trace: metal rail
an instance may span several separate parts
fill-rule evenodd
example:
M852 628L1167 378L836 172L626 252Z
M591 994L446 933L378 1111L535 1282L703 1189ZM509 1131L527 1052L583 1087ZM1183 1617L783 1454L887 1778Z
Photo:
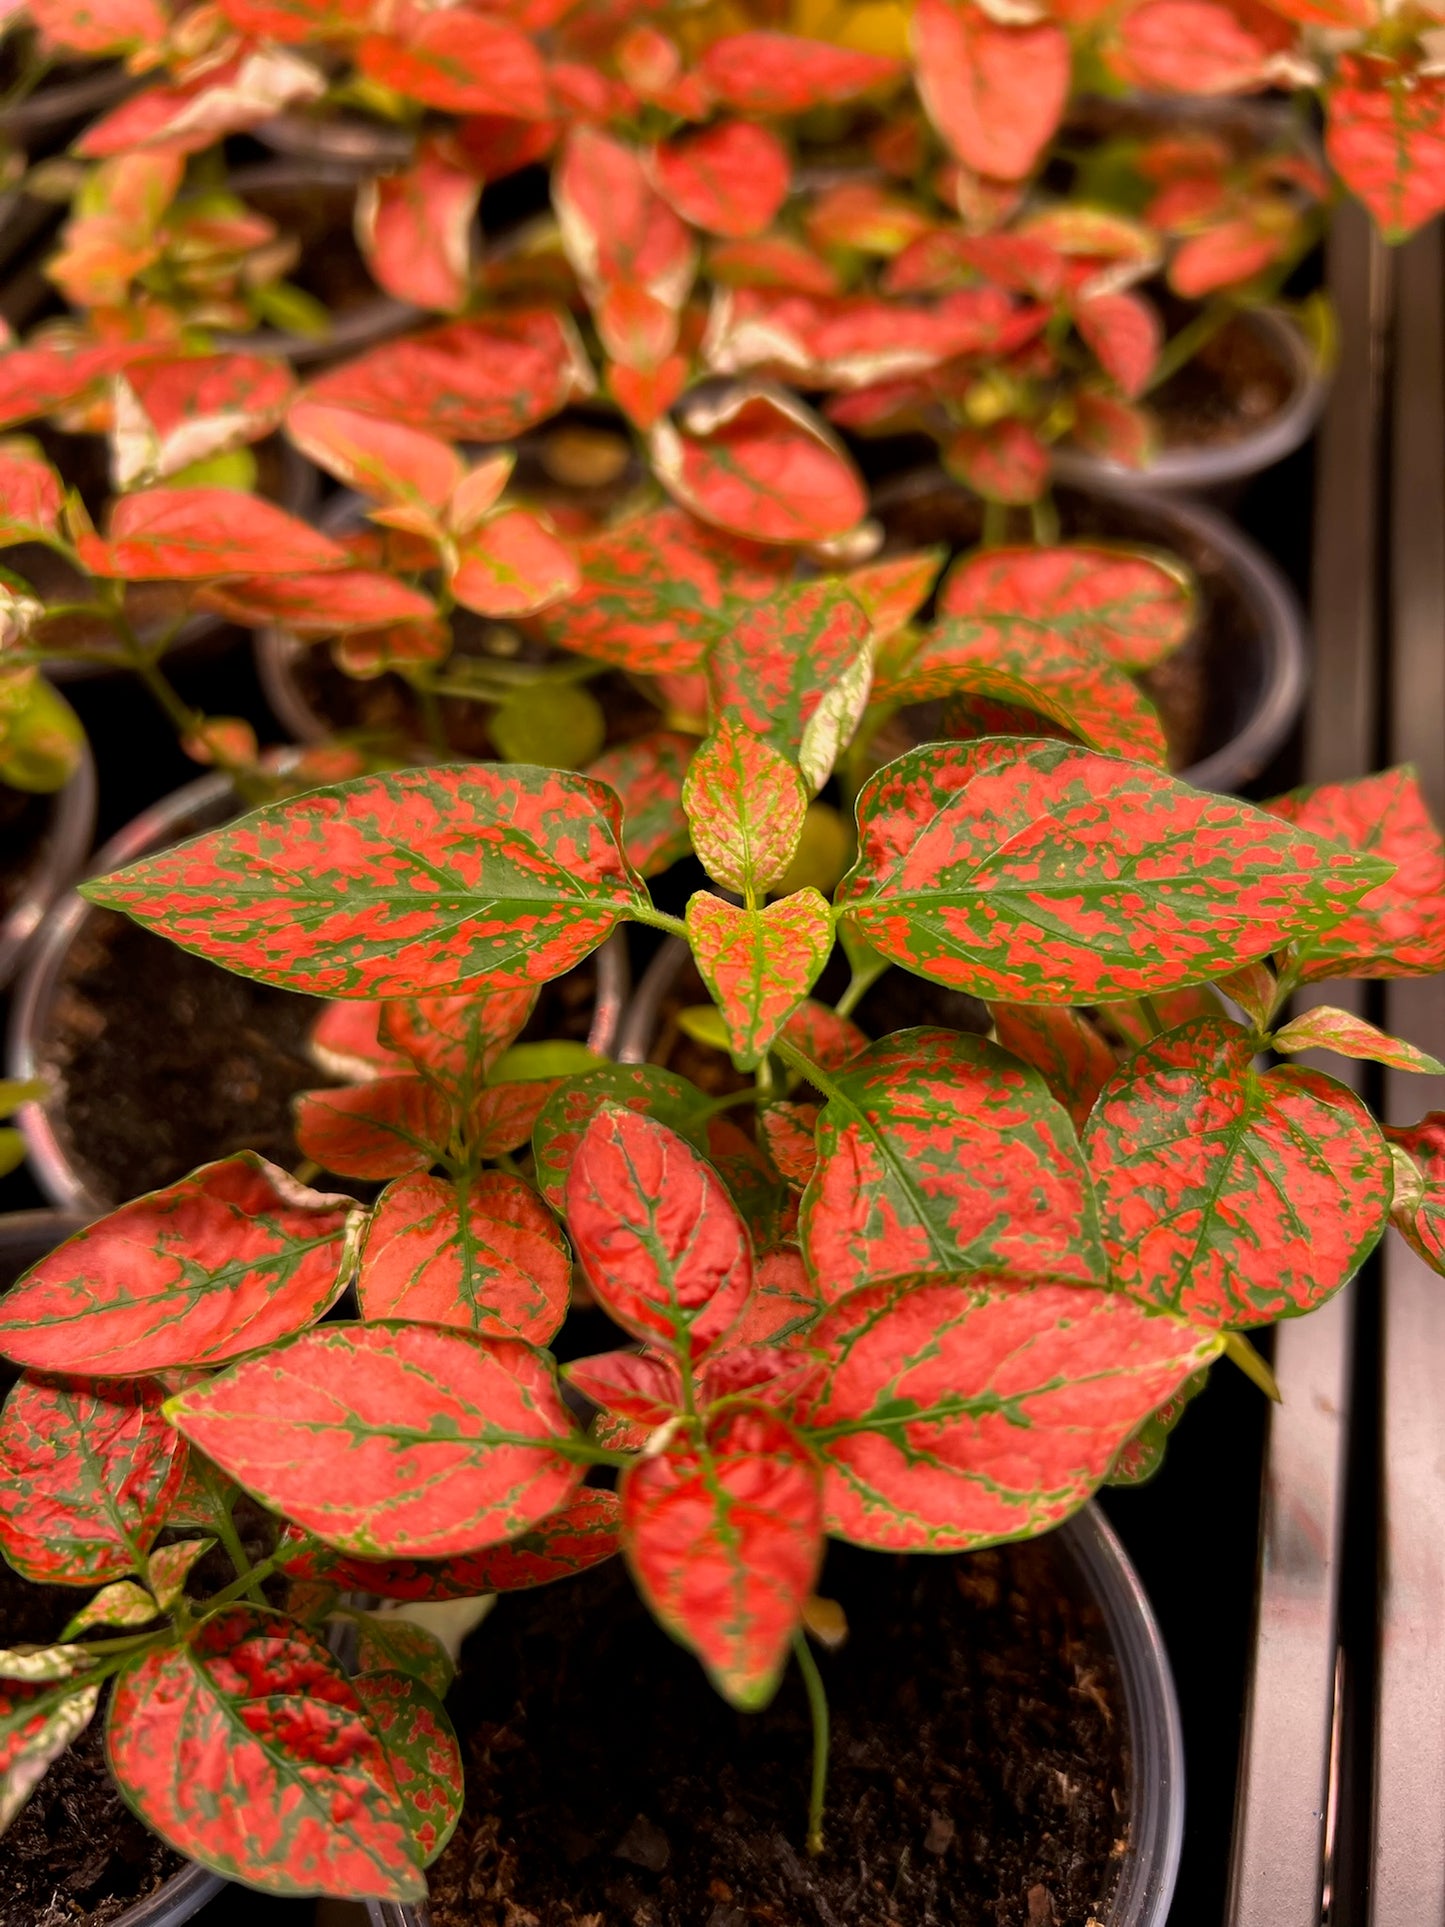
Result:
M1328 1884L1338 1737L1338 1615L1356 1293L1353 1287L1307 1319L1282 1323L1275 1336L1275 1369L1284 1402L1271 1413L1265 1466L1255 1643L1244 1727L1228 1911L1229 1927L1320 1927ZM1329 240L1328 279L1340 318L1342 358L1319 438L1312 585L1315 669L1306 723L1304 771L1308 781L1337 780L1369 769L1375 748L1380 644L1375 600L1380 427L1388 279L1384 253L1358 208L1343 209ZM1332 984L1301 999L1362 1009L1361 985Z

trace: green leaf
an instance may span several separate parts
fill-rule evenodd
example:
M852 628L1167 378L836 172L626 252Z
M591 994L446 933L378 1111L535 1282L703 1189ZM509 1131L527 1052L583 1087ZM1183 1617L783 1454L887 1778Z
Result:
M580 770L603 750L607 726L601 706L589 690L575 683L539 683L517 692L490 713L487 729L503 761L519 764L539 764L555 768Z

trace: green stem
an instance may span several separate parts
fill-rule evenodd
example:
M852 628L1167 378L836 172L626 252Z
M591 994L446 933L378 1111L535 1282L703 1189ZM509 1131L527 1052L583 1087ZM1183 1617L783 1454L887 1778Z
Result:
M1030 505L1031 526L1035 544L1042 547L1052 547L1058 544L1060 537L1060 523L1057 508L1051 495L1046 494Z
M1137 1000L1140 1008L1150 1028L1151 1036L1156 1038L1164 1033L1166 1026L1152 998L1147 995L1141 995Z
M1220 301L1209 304L1165 344L1143 391L1145 395L1155 392L1191 361L1227 323L1237 311L1233 303Z
M813 1729L813 1751L806 1851L814 1857L823 1852L823 1823L829 1760L830 1734L830 1716L824 1683L803 1631L794 1633L793 1650L807 1693Z
M453 752L447 737L444 720L435 688L419 679L411 685L415 692L429 748L444 763L452 758Z
M1007 504L987 497L983 504L983 514L981 538L982 546L986 548L995 548L1006 544L1008 530L1007 525L1008 517Z
M815 1089L829 1099L841 1099L843 1094L839 1086L815 1063L790 1040L780 1035L769 1048Z
M725 1111L747 1105L756 1104L769 1094L755 1085L725 1094L708 1102L696 1113L702 1122Z
M1224 1352L1249 1379L1275 1403L1282 1403L1282 1396L1274 1375L1268 1363L1243 1334L1232 1331L1225 1334Z
M681 919L664 912L649 904L646 908L635 908L629 913L633 920L680 938L684 941L688 940L687 924Z

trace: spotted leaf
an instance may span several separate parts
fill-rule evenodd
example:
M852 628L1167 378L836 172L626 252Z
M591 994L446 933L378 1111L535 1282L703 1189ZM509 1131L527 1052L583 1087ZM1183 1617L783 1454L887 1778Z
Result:
M870 624L862 605L840 583L824 581L791 586L737 616L728 634L714 647L707 666L714 713L771 745L794 760L815 791L826 782L837 756L852 740L868 696L871 681Z
M173 1847L218 1872L275 1894L368 1894L399 1900L423 1900L427 1889L394 1777L363 1701L323 1642L299 1624L249 1606L235 1606L204 1620L183 1643L150 1651L127 1665L116 1680L107 1720L107 1759L129 1805Z
M787 196L791 170L789 152L774 131L750 121L722 120L696 133L684 134L663 143L652 154L651 173L658 188L678 215L695 227L720 236L739 238L761 234L770 224Z
M1000 1270L1021 1278L1054 1278L1077 1284L1100 1283L1106 1274L1092 1190L1070 1119L1037 1072L981 1038L948 1030L899 1031L831 1074L817 1129L818 1167L803 1200L800 1233L809 1269L823 1297L830 1302L871 1279L909 1271Z
M1050 22L1027 25L1003 24L971 0L920 0L912 19L919 91L929 117L960 160L975 172L1005 182L1028 176L1057 127L1069 92L1070 46L1062 28Z
M542 56L529 36L500 18L465 8L415 12L403 37L373 32L362 39L355 55L360 73L367 80L417 102L452 113L470 115L498 114L525 120L545 119L551 107Z
M569 1079L548 1099L533 1129L533 1146L538 1187L553 1209L561 1215L565 1206L568 1179L585 1133L600 1110L607 1105L621 1106L656 1118L663 1126L701 1143L707 1098L684 1078L651 1064L611 1064Z
M446 1646L429 1630L394 1612L365 1611L354 1619L357 1643L357 1670L363 1672L390 1672L405 1675L418 1681L438 1699L444 1697L455 1675L455 1667Z
M758 1125L761 1140L774 1163L792 1189L801 1192L813 1176L817 1160L815 1136L819 1108L813 1104L785 1102L769 1104L759 1112Z
M818 542L839 536L854 528L866 511L866 495L860 478L845 450L815 414L793 398L755 383L740 383L706 407L690 408L680 428L669 417L659 421L651 433L650 452L656 477L678 502L708 523L754 541L784 543Z
M1066 1107L1077 1130L1082 1131L1098 1094L1116 1070L1116 1060L1103 1036L1083 1013L1068 1008L994 1003L990 1008L999 1045L1040 1072L1053 1095Z
M1187 638L1195 618L1195 594L1190 577L1172 557L1085 544L1069 544L1050 548L979 549L961 560L949 573L939 595L940 614L955 616L1025 616L1096 650L1124 669L1146 669L1169 657Z
M477 1553L436 1563L401 1560L379 1562L344 1557L326 1548L302 1554L285 1568L293 1576L324 1576L340 1587L406 1601L449 1601L491 1592L527 1589L580 1573L616 1554L619 1545L620 1511L615 1494L585 1487L564 1504L512 1540Z
M1207 980L1313 932L1330 929L1385 874L1374 858L1350 855L1295 829L1282 835L1268 815L1240 802L1196 792L1157 771L1066 745L997 738L965 745L932 746L901 757L871 780L858 799L860 860L839 886L835 902L879 952L936 981L1005 1001L1090 1002Z
M440 1093L419 1076L382 1077L361 1085L300 1093L294 1104L294 1131L300 1151L322 1169L353 1177L383 1179L427 1169L443 1155L453 1128L450 1108Z
M801 1337L816 1321L823 1309L823 1301L808 1275L801 1253L794 1245L780 1245L760 1255L755 1265L755 1288L744 1309L742 1317L729 1334L725 1351L735 1345L768 1345L801 1342Z
M1305 1312L1329 1297L1354 1274L1383 1233L1391 1202L1391 1159L1379 1128L1349 1089L1318 1073L1292 1065L1258 1074L1250 1034L1220 1018L1203 1018L1168 1033L1139 1052L1103 1090L1085 1134L1085 1149L1098 1193L1102 1231L1116 1285L1147 1305L1178 1311L1200 1325L1250 1326Z
M225 575L281 575L342 567L347 556L337 543L271 503L237 490L219 487L157 487L125 495L115 503L110 518L108 539L82 533L76 546L89 573L105 578L186 580Z
M1258 88L1268 77L1269 48L1236 9L1208 0L1147 0L1124 16L1110 63L1117 75L1131 85L1160 92L1199 95L1229 94Z
M1059 1284L1028 1284L984 1273L965 1277L892 1278L851 1293L827 1312L806 1343L827 1361L827 1378L805 1411L802 1432L824 1461L827 1531L862 1545L893 1551L956 1551L1034 1535L1060 1522L1092 1496L1134 1429L1221 1349L1219 1336L1146 1311L1118 1293Z
M127 1574L144 1576L146 1555L180 1487L185 1469L185 1444L161 1415L163 1389L150 1379L107 1386L76 1379L25 1377L13 1387L0 1414L0 1545L8 1562L23 1576L38 1583L92 1585Z
M339 1549L366 1557L445 1557L514 1537L565 1501L580 1481L582 1468L562 1451L574 1434L544 1356L515 1341L482 1339L454 1328L374 1322L366 1325L329 1324L237 1366L172 1400L167 1412L187 1437L256 1497Z
M941 546L887 558L849 571L844 580L848 590L866 611L875 644L893 636L915 616L932 591L945 551Z
M691 287L696 261L696 244L686 225L648 179L641 156L633 148L582 122L571 129L552 183L553 203L567 255L590 299L599 335L610 357L624 365L646 369L662 361L676 345L679 315Z
M1412 73L1394 62L1346 53L1338 62L1335 83L1326 94L1326 151L1330 162L1347 188L1365 204L1389 241L1399 241L1445 208L1445 80L1437 74Z
M826 1005L809 999L790 1016L784 1028L784 1035L817 1065L826 1070L839 1069L866 1048L869 1040L858 1026Z
M364 179L357 195L356 232L373 277L390 296L422 307L450 313L466 305L472 280L471 240L482 183L443 141L423 139L410 168Z
M325 995L400 997L452 990L485 975L489 988L512 988L562 974L598 946L618 920L646 903L645 887L624 859L618 801L602 786L577 775L517 765L463 765L410 770L356 779L256 810L228 826L88 884L86 894L243 975Z
M377 1033L379 1043L439 1086L460 1107L470 1109L485 1088L490 1074L525 1026L537 1003L538 991L530 986L496 990L489 985L468 995L391 999L378 1006Z
M311 401L378 416L450 441L502 442L558 412L567 403L591 393L596 382L568 318L552 308L515 309L445 324L398 342L389 342L331 370L309 386ZM469 26L476 16L435 14Z
M1431 1268L1445 1274L1445 1113L1433 1112L1409 1128L1385 1127L1385 1135L1392 1148L1394 1169L1393 1224Z
M136 1376L180 1365L214 1365L274 1342L323 1316L349 1280L359 1219L353 1199L311 1192L251 1152L202 1167L186 1179L127 1204L63 1242L10 1289L0 1308L0 1351L29 1368L108 1377Z
M1157 713L1129 675L1086 644L1025 617L991 617L946 619L928 632L914 654L875 690L881 699L904 703L924 703L960 695L980 697L1036 713L1096 749L1161 767L1167 762L1168 745Z
M503 1172L485 1172L464 1189L438 1177L407 1177L389 1185L375 1207L362 1248L357 1287L362 1317L462 1326L490 1337L516 1337L541 1346L550 1340L566 1315L571 1264L553 1217L528 1184Z
M623 1549L643 1596L668 1633L697 1654L718 1690L734 1705L755 1711L772 1697L821 1564L822 1498L819 1468L805 1445L776 1411L744 1403L716 1414L699 1440L679 1438L665 1451L628 1466L621 1480Z
M819 105L833 106L899 77L905 69L898 59L843 47L827 41L768 31L748 31L718 38L703 54L698 69L718 100L740 113L765 117L798 113Z
M67 1681L45 1684L6 1680L0 1687L0 1835L8 1829L53 1761L60 1756L87 1727L96 1709L101 1685Z
M1300 828L1352 850L1388 859L1395 867L1393 876L1368 893L1332 926L1311 935L1299 945L1298 971L1303 981L1312 982L1339 976L1374 978L1431 975L1445 968L1445 840L1433 821L1413 769L1404 766L1349 782L1298 790L1273 800L1267 807Z
M660 874L689 852L691 841L683 805L684 787L696 740L674 731L658 730L608 749L588 766L587 773L613 790L620 799L623 815L623 842L628 862L644 877Z
M333 405L304 396L287 412L286 434L307 456L349 487L382 501L403 502L438 519L465 473L461 459L446 441L413 427L353 408Z
M65 490L60 477L31 442L20 440L0 444L0 546L26 541L36 536L56 533Z
M1127 291L1104 291L1077 298L1072 310L1075 327L1103 369L1127 398L1136 399L1146 391L1162 348L1162 326L1156 310L1143 298Z
M723 1015L731 1051L741 1068L755 1068L825 965L834 943L829 906L816 890L806 888L756 910L701 891L688 901L686 918L688 937L698 969Z
M1445 1064L1408 1042L1389 1035L1347 1011L1328 1006L1315 1006L1289 1021L1271 1037L1274 1050L1291 1054L1321 1047L1349 1057L1378 1062L1397 1070L1445 1076Z
M590 1120L577 1147L566 1184L566 1218L577 1259L603 1308L629 1333L702 1357L735 1322L752 1286L752 1255L747 1230L717 1175L684 1138L655 1119L608 1102Z
M437 609L429 597L393 576L378 571L346 570L291 575L246 577L203 586L196 594L197 605L214 610L245 627L278 624L300 636L333 636L356 630L373 630L385 623L435 622Z
M445 1848L463 1811L464 1783L460 1747L437 1690L407 1669L393 1670L377 1666L357 1674L352 1685L381 1744L421 1863L428 1866Z
M711 877L723 888L741 893L751 902L776 885L788 869L802 832L809 797L797 767L783 752L724 714L713 733L692 758L682 792L682 804L691 827L693 846Z

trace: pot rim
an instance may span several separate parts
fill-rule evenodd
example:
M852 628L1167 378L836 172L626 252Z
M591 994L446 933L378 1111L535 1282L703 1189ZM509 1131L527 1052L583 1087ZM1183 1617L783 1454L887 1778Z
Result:
M19 897L0 923L0 989L7 985L20 966L24 954L55 898L82 868L90 851L97 808L97 776L89 742L83 742L78 766L68 782L53 794L46 848L27 876Z
M113 1927L180 1927L191 1919L228 1884L225 1877L191 1860L152 1893L128 1908L116 1918Z
M1258 626L1263 668L1262 687L1244 724L1213 752L1176 773L1179 780L1201 789L1232 793L1258 775L1283 744L1300 713L1308 690L1310 654L1303 611L1293 588L1272 558L1224 514L1208 504L1164 493L1155 496L1146 477L1127 490L1098 485L1091 478L1066 485L1080 495L1135 510L1144 522L1156 525L1143 539L1166 547L1171 531L1183 531L1216 550ZM966 497L967 491L936 464L896 476L877 490L874 507L905 500L911 492L942 487Z
M1105 1927L1165 1927L1177 1880L1183 1840L1185 1801L1185 1765L1180 1711L1168 1655L1147 1594L1123 1546L1096 1503L1090 1502L1055 1529L1074 1567L1101 1613L1123 1691L1129 1741L1129 1840ZM433 1927L428 1905L367 1900L368 1927Z
M72 888L52 906L42 922L13 1001L7 1043L7 1075L25 1082L39 1074L39 1045L52 1012L60 971L82 927L96 909ZM213 809L234 794L229 777L214 772L180 788L136 816L98 851L86 874L97 875L119 868L182 836L202 833L201 827L185 828L187 820ZM63 1144L44 1100L23 1105L14 1119L25 1138L29 1163L42 1192L58 1210L98 1216L110 1208L90 1195ZM630 970L624 932L619 927L595 951L597 983L588 1047L602 1056L611 1056L630 989Z
M1163 451L1146 469L1137 469L1079 449L1059 446L1050 451L1052 475L1057 482L1115 494L1160 490L1206 490L1243 479L1279 462L1301 445L1313 431L1327 399L1329 383L1301 329L1281 308L1267 306L1240 310L1241 317L1279 351L1291 376L1291 390L1282 407L1266 422L1231 443L1214 446L1181 446Z

